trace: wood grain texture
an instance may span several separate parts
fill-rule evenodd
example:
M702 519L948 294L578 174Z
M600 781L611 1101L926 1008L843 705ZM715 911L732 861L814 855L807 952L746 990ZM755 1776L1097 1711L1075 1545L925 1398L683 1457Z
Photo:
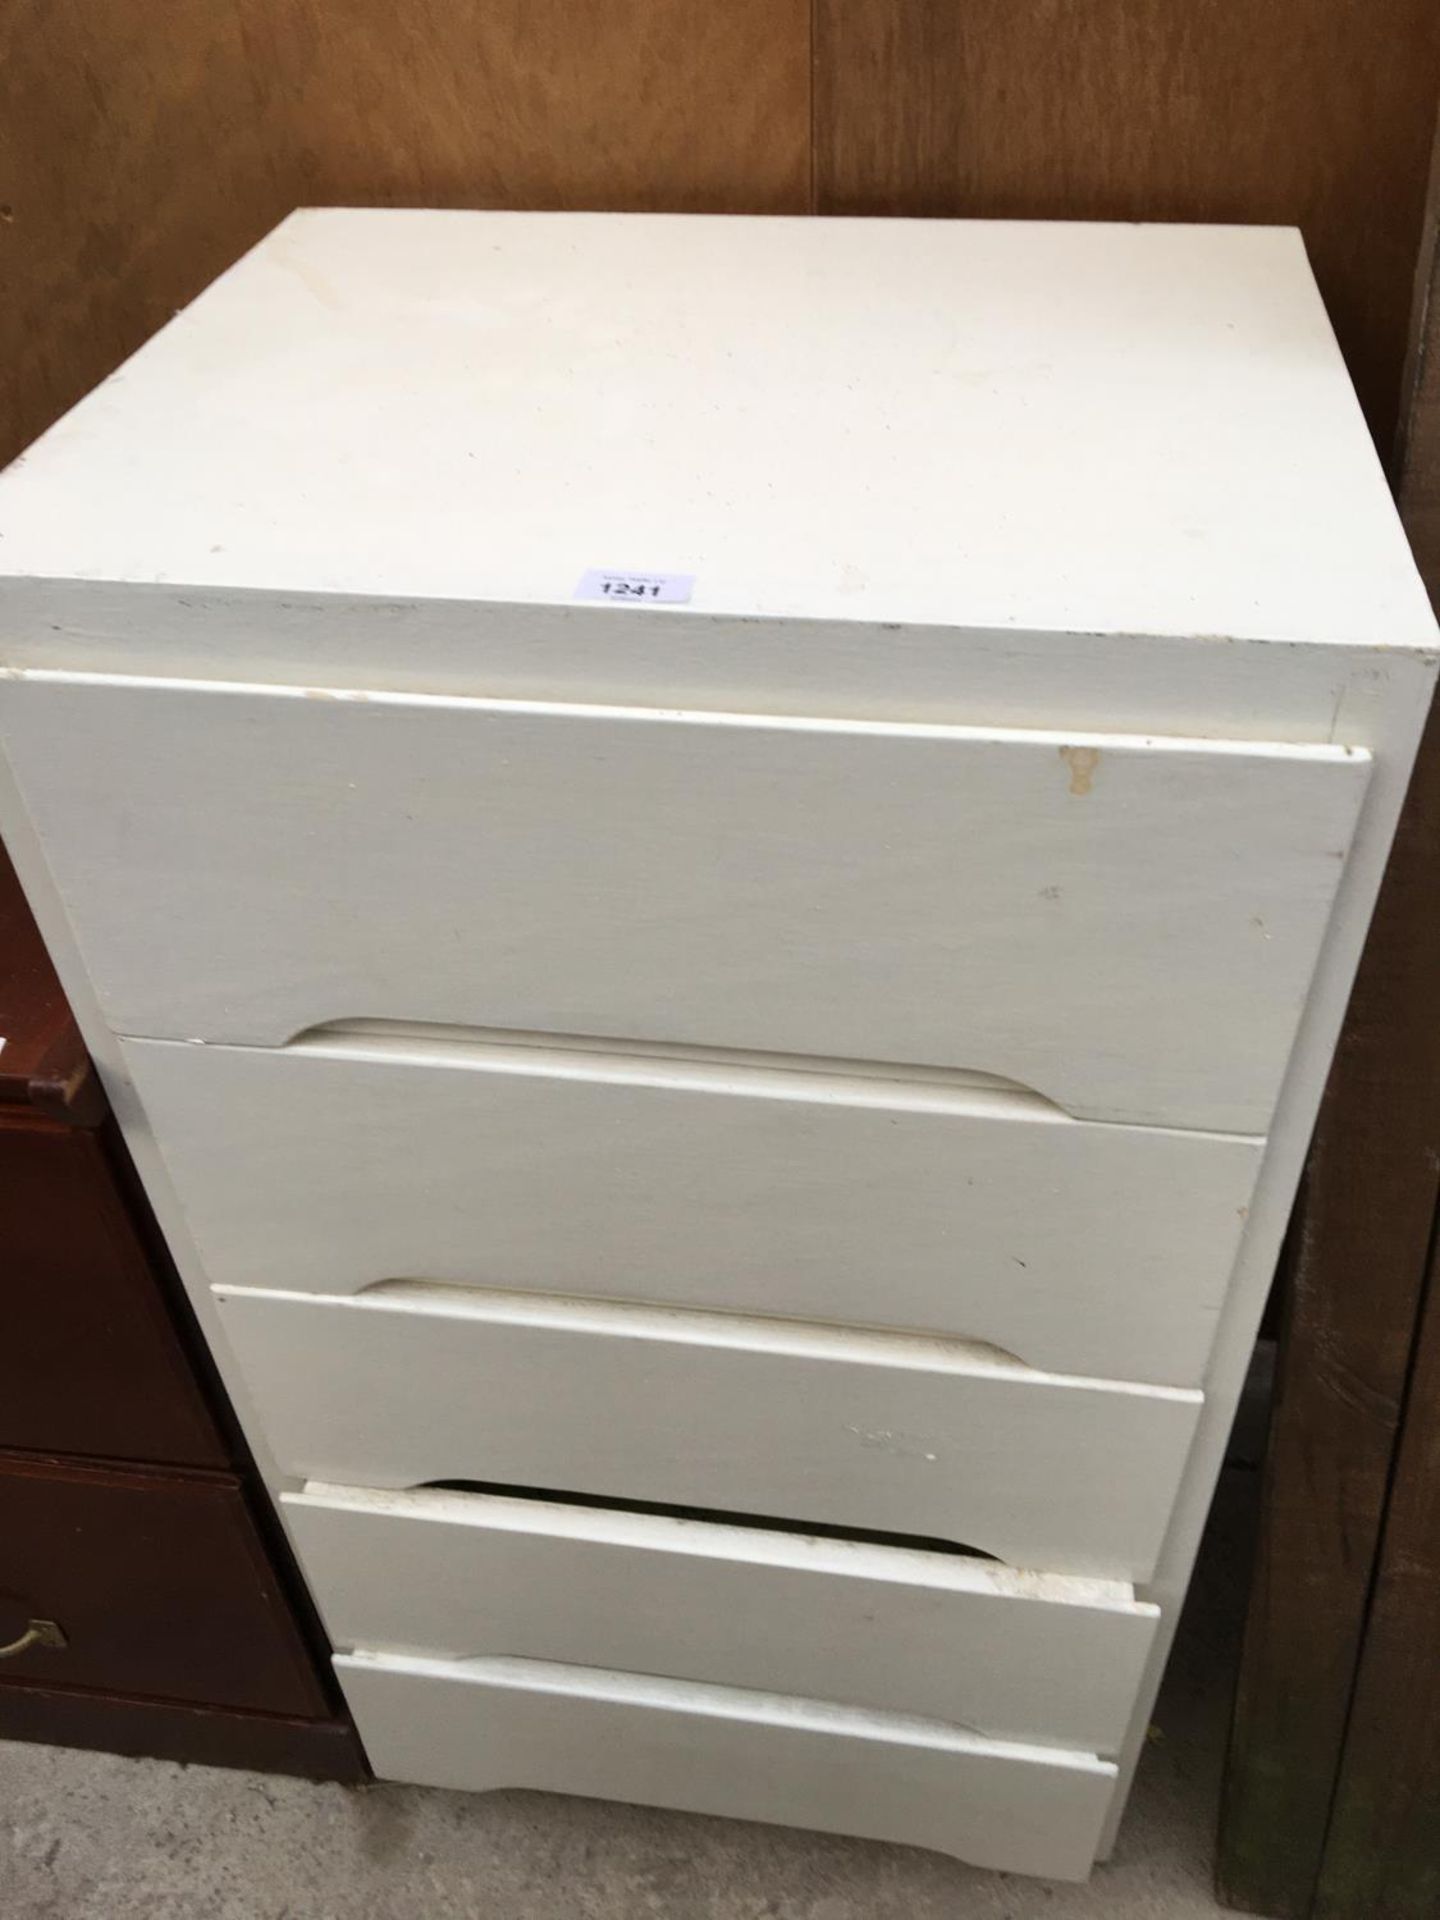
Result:
M1436 1241L1432 1231L1430 1263L1411 1359L1401 1431L1315 1908L1316 1920L1426 1920L1440 1908L1440 1578L1440 1288L1436 1276ZM1440 144L1437 139L1417 286L1408 407L1400 440L1400 497L1406 524L1432 595L1440 604ZM1440 807L1433 803L1440 738L1432 737L1417 794L1420 805L1430 796L1427 869L1410 901L1414 920L1433 919L1433 878L1440 847ZM1440 1092L1431 1081L1423 1135L1432 1147L1440 1146ZM1437 973L1431 972L1422 1006L1432 1006Z
M721 8L699 8L673 0L426 0L398 9L367 0L270 0L267 9L294 147L292 184L299 203L730 211L803 211L809 191L809 15L806 0L730 0Z
M1404 525L1433 604L1440 605L1440 133L1438 129L1432 157L1425 221L1415 277L1410 342L1405 371L1404 402L1396 448L1399 501Z
M0 11L0 276L7 293L0 314L0 460L15 454L289 209L286 124L261 9L239 7L231 0L149 0L116 9L96 0L18 0Z
M1440 59L1440 16L1428 0L1294 0L1262 6L1210 0L966 0L816 0L816 198L821 211L945 215L1242 221L1300 225L1374 430L1387 442L1395 416Z
M804 0L732 0L722 9L694 9L681 0L603 0L582 8L557 0L431 0L398 9L363 0L323 7L314 0L143 0L117 9L95 0L17 0L0 13L0 369L0 461L13 455L290 209L306 202L804 211L809 195L808 9Z
M1263 1499L1264 1509L1222 1812L1218 1879L1223 1898L1246 1910L1292 1917L1311 1914L1324 1859L1327 1888L1381 1886L1388 1867L1378 1856L1363 1866L1359 1855L1378 1837L1415 1848L1407 1821L1423 1807L1427 1788L1418 1775L1413 1794L1392 1772L1392 1810L1383 1816L1375 1799L1373 1720L1367 1759L1355 1759L1350 1811L1340 1815L1345 1861L1326 1857L1326 1836L1362 1641L1434 1222L1440 1154L1440 1029L1433 1012L1440 976L1440 918L1434 911L1434 878L1440 847L1440 714L1435 713L1423 742L1319 1122L1304 1203L1299 1213ZM1440 604L1440 310L1434 298L1440 200L1432 185L1415 289L1399 478L1400 507L1433 600ZM1402 1579L1389 1605L1400 1619L1415 1607L1415 1582ZM1408 1739L1419 1741L1424 1688L1412 1700ZM1366 1684L1372 1717L1384 1682L1371 1662ZM1435 1618L1407 1658L1435 1645ZM1396 1759L1419 1764L1397 1727ZM1347 1911L1379 1917L1386 1910L1363 1902ZM1422 1529L1422 1515L1400 1524Z
M1314 1914L1320 1920L1430 1920L1440 1908L1440 1588L1440 1290L1432 1265L1426 1304L1420 1322L1404 1423Z

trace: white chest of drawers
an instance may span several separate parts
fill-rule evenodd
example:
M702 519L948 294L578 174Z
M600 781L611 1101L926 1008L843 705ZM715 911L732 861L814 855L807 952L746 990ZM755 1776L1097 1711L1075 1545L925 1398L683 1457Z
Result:
M1179 1605L1431 689L1436 636L1296 238L1284 231L327 211L296 215L0 479L0 818L337 1649L337 1666L377 1772L455 1787L533 1786L833 1828L942 1848L979 1864L1076 1878L1109 1845ZM577 599L581 576L618 566L685 576L684 604Z

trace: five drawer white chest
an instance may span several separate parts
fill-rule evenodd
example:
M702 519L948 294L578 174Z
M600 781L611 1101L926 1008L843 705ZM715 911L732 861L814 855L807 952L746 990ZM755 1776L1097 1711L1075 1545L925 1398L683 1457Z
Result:
M1186 1581L1431 690L1437 635L1296 236L1283 230L323 210L293 216L0 478L0 820L336 1649L337 1669L377 1773L460 1788L534 1787L847 1831L937 1848L984 1866L1081 1878L1111 1841Z

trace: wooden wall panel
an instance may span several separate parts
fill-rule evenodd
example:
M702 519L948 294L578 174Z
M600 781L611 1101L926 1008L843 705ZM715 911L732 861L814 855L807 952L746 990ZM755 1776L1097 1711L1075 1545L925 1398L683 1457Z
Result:
M282 127L267 65L257 55L238 9L224 0L4 0L0 13L0 462L14 454L280 217L287 207Z
M279 64L290 99L298 162L296 184L310 202L801 213L809 207L809 0L730 0L704 7L687 0L443 0L274 0Z
M5 0L0 26L0 462L14 454L294 205L317 202L804 212L810 202L809 0L731 0L708 10L684 0L162 0Z
M1385 442L1393 430L1440 67L1440 13L1431 0L816 0L816 192L821 211L1001 216L1278 222L1301 226L1373 427Z
M9 0L0 15L0 459L14 452L293 204L310 201L802 211L811 196L809 0L731 0L710 9L672 0L224 0ZM815 0L815 178L822 211L1275 220L1302 224L1373 422L1384 436L1393 417L1433 98L1440 73L1440 10L1421 0L902 0Z

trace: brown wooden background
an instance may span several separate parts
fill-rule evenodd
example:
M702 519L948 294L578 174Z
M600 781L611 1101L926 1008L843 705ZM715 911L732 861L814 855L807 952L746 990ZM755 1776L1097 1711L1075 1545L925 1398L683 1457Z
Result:
M1300 225L1378 442L1388 455L1404 392L1430 407L1425 459L1407 458L1402 497L1433 583L1440 583L1440 346L1402 378L1417 256L1440 216L1423 217L1440 71L1438 0L400 0L0 0L0 462L13 455L295 204L353 203L1288 222ZM1440 720L1436 723L1373 937L1320 1132L1290 1309L1222 1857L1222 1882L1239 1905L1337 1920L1379 1920L1440 1912L1433 1834L1440 1804L1440 1681L1410 1671L1440 1593L1440 1438L1406 1428L1393 1511L1380 1538L1403 1409L1440 1370L1440 1273L1429 1281L1429 1349L1413 1359L1440 1168L1440 1029L1433 1012L1440 946L1432 883L1440 834Z
M1244 220L1300 223L1377 436L1393 432L1440 64L1440 10L1432 0L708 0L164 0L4 0L0 8L0 459L14 453L296 203L373 203Z

